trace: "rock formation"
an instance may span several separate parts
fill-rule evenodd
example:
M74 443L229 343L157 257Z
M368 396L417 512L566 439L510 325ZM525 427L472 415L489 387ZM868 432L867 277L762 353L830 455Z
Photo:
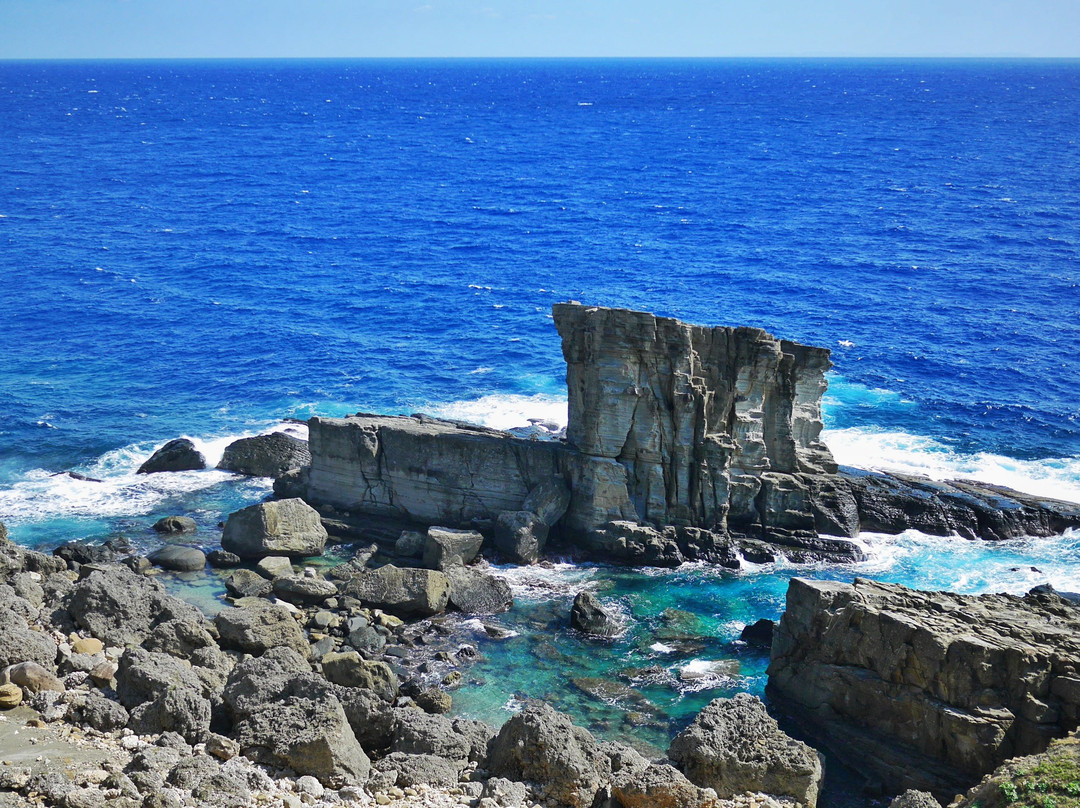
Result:
M671 565L697 559L738 567L740 556L761 562L782 554L795 561L860 559L860 549L848 539L863 530L897 532L913 527L933 534L998 539L1026 535L1051 535L1080 524L1080 507L970 482L938 483L925 479L838 468L821 439L821 402L830 352L775 338L760 329L695 326L645 313L568 303L555 305L553 315L566 361L569 409L566 441L522 439L505 432L424 417L358 416L310 419L311 467L279 479L278 496L300 496L317 507L395 522L394 539L403 527L422 531L430 525L484 530L503 557L518 564L536 562L550 534L571 548L625 563ZM339 514L327 521L357 533ZM357 531L369 541L374 524Z
M216 468L245 475L278 478L289 470L310 465L310 454L307 442L281 432L275 432L271 434L238 439L227 446Z
M1051 593L1020 598L1006 595L965 596L911 590L904 587L856 579L854 584L793 579L788 589L786 610L774 635L769 672L769 694L811 726L843 759L852 761L891 794L907 788L927 789L947 798L1009 758L1043 751L1051 739L1075 729L1080 721L1080 609Z

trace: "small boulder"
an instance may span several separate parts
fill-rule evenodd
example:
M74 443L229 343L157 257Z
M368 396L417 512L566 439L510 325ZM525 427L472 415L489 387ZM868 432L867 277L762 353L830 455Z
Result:
M586 591L582 591L575 597L570 614L570 624L574 628L592 636L608 638L616 636L622 632L623 628L618 619L607 609L600 602L595 596Z
M23 696L22 690L18 685L11 683L0 685L0 709L5 710L20 706Z
M441 788L447 788L457 785L461 769L458 765L443 758L432 755L411 755L399 752L394 752L377 762L376 770L382 772L392 772L396 775L395 785L402 788L420 785Z
M0 674L0 682L18 685L31 693L46 691L65 692L64 683L50 671L36 662L27 661L18 664L7 666Z
M283 555L293 557L321 555L327 541L327 533L321 522L318 512L300 499L287 499L260 503L242 509L230 515L226 523L221 540L222 548L243 558L260 558L270 555Z
M459 611L470 614L493 614L505 611L513 606L513 596L509 585L503 580L468 567L451 567L444 571L450 582L449 605Z
M193 518L182 516L169 516L161 518L152 526L156 532L164 534L184 534L197 532L197 525Z
M179 545L166 545L153 552L147 557L150 562L164 569L182 572L191 572L204 569L206 565L206 555L198 548Z
M283 600L298 606L313 605L321 603L328 598L338 595L336 585L322 578L306 576L292 576L276 577L272 583L272 588L275 595Z
M393 614L404 616L429 616L443 612L448 602L450 586L449 579L443 572L424 569L402 568L388 565L375 570L361 570L343 584L342 594L357 598L366 606L383 609Z
M813 808L816 804L822 781L822 763L819 754L806 744L792 738L781 731L758 697L743 693L729 699L715 699L700 712L692 724L672 741L667 754L692 782L701 787L712 788L724 799L746 792L759 792L793 799Z
M194 470L201 470L206 468L205 458L195 447L194 443L188 439L180 438L168 442L153 453L151 457L140 466L136 473L140 474Z
M483 542L483 537L479 532L472 530L460 530L433 526L428 529L424 548L423 563L428 569L443 570L451 567L468 565L478 556Z
M250 476L278 478L290 470L310 466L311 456L307 442L281 432L276 432L271 434L238 439L227 446L216 468Z
M665 763L653 763L642 769L632 767L619 771L612 780L611 791L616 803L623 808L720 808L721 804L714 790L700 788L692 783L674 767Z
M772 639L775 626L775 622L766 618L762 618L753 623L744 627L740 635L740 640L751 646L767 649L771 647Z
M13 611L10 604L5 604L5 608L0 608L0 666L4 667L26 661L33 661L43 666L51 666L55 663L57 654L57 645L51 637L44 633L31 630L23 617Z
M218 549L216 549L206 554L207 563L212 567L220 569L234 568L241 565L242 559L234 553Z
M290 648L306 659L309 653L309 646L303 631L288 609L282 605L260 600L250 600L241 607L228 607L219 612L214 621L220 636L220 643L223 648L237 650L255 655L261 654L268 649L283 646Z
M935 797L929 792L910 789L895 797L889 804L889 808L941 808L941 805Z
M423 555L426 542L426 536L420 532L409 530L405 530L400 533L398 538L395 542L394 551L396 555L407 558L417 558Z
M258 597L269 594L272 588L272 582L255 571L245 569L236 569L225 581L226 591L235 598Z
M291 560L286 556L267 556L259 561L256 565L256 571L262 576L271 581L279 577L285 577L293 575L293 569Z

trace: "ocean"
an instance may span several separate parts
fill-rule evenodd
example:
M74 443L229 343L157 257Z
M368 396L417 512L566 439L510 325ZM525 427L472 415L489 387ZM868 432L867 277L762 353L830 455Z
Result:
M761 326L778 336L833 349L824 437L841 463L995 482L1076 502L1080 496L1080 61L890 60L336 60L324 61L0 62L0 251L3 361L0 365L0 519L18 542L45 549L72 538L99 540L121 534L149 548L155 519L175 512L194 516L209 548L226 514L269 493L268 483L213 471L135 477L134 470L160 443L191 436L214 461L230 440L316 414L428 412L508 428L536 417L566 422L565 367L549 310L557 300L642 309L696 323ZM781 613L786 582L793 574L848 579L856 575L963 592L1024 591L1038 583L1080 589L1080 535L987 544L908 533L898 537L862 535L870 561L844 567L779 565L721 572L697 564L666 572L558 564L549 569L499 570L514 584L519 606L497 620L518 635L497 643L476 632L483 656L454 695L457 710L498 723L524 698L544 696L599 733L660 746L711 697L761 688L767 659L736 642L742 624ZM573 594L586 586L622 612L631 626L624 638L598 646L560 633ZM210 573L173 585L212 611L220 581ZM54 474L77 470L99 483Z

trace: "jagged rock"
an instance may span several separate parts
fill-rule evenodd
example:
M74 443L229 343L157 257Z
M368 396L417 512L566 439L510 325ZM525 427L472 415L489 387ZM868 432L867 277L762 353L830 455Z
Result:
M581 591L574 599L570 614L570 624L573 628L593 636L609 638L622 633L623 627L619 620L601 604L595 596L586 591Z
M32 661L45 667L51 667L56 663L57 645L47 634L29 629L25 619L10 608L0 608L0 666L4 667L26 661Z
M13 683L23 688L30 693L37 693L43 691L65 692L65 685L50 670L35 662L27 661L5 667L0 674L0 683Z
M616 773L611 785L612 795L617 805L623 808L721 808L715 790L700 788L689 781L679 770L667 763L653 763L643 769L629 768Z
M397 725L396 710L386 701L373 692L362 688L346 687L336 687L334 691L342 706L357 739L365 750L376 752L387 749L392 742Z
M949 808L1006 808L1010 806L1027 806L1072 808L1076 805L1080 783L1080 736L1075 732L1066 737L1053 741L1043 753L1010 759L986 776L966 793L949 803ZM935 808L936 804L918 803L911 808Z
M497 515L494 528L494 544L499 553L509 561L516 564L533 564L538 561L545 547L549 533L549 528L538 515L529 511L504 511Z
M273 579L272 588L275 595L283 600L296 605L313 605L324 602L329 597L337 596L337 589L336 585L322 578L307 576L284 576Z
M392 702L397 697L399 686L398 678L386 662L367 660L363 659L356 651L341 653L332 653L324 655L321 660L324 675L330 682L352 688L362 688L372 691L388 702Z
M630 564L669 567L678 566L686 560L679 549L674 528L668 528L662 531L652 527L627 521L614 521L590 532L587 537L586 546L603 557Z
M413 701L423 711L435 714L446 714L451 711L453 704L451 695L445 691L435 687L431 687L412 694Z
M288 471L308 466L311 460L311 456L307 442L281 432L276 432L271 434L239 439L227 446L216 468L250 476L278 478Z
M203 569L206 565L206 556L199 548L176 545L167 545L151 553L148 558L152 563L164 569L185 572L197 571Z
M168 442L154 452L151 457L140 466L136 473L140 474L194 470L201 470L206 468L205 458L195 447L193 442L184 438L178 438Z
M211 704L205 696L203 683L190 667L170 655L146 651L140 648L129 648L121 658L117 675L117 695L130 714L129 725L137 734L155 734L173 730L192 743L200 742L210 730Z
M223 761L231 760L240 754L240 745L234 740L224 736L212 733L205 742L205 749L207 753Z
M203 621L202 613L195 607L167 594L159 582L135 574L124 566L111 566L95 571L74 585L66 607L75 623L109 645L121 647L141 643L161 623L180 618L198 623Z
M598 793L611 779L611 764L589 732L572 724L569 718L545 704L533 702L505 723L498 735L491 743L487 768L492 775L532 783L534 790L542 799L551 800L571 808L591 808Z
M428 616L440 613L445 610L449 597L450 583L445 573L426 569L402 568L388 565L375 570L361 570L341 586L342 594L356 598L369 607L382 609L396 615L409 616Z
M224 609L213 619L219 633L221 646L257 655L271 648L282 646L292 649L305 658L309 652L308 643L303 631L288 609L284 606L254 599L243 602L243 607L230 607Z
M115 560L117 553L109 544L96 545L80 541L70 541L62 544L53 550L53 555L67 562L68 567L75 569L82 565L93 564L106 564Z
M183 516L168 516L160 519L153 525L153 529L159 533L168 534L179 533L183 534L197 532L197 524L192 518Z
M479 553L484 540L481 534L473 530L460 530L433 526L428 529L424 548L423 561L425 567L435 570L445 570L451 567L459 567L472 563Z
M236 569L225 581L226 591L235 598L258 597L268 594L272 589L272 582L258 573L247 569ZM291 563L289 567L291 572Z
M774 637L769 673L769 695L799 713L841 757L850 761L888 793L916 787L948 796L1010 757L1044 750L1050 739L1076 727L1080 713L1080 611L1064 601L1039 594L1022 598L1005 595L966 596L920 591L858 579L852 584L793 579L788 589L786 610Z
M162 653L184 659L191 659L198 650L208 648L217 649L217 645L208 628L209 624L190 615L182 616L161 622L153 628L142 644L146 650Z
M395 784L402 788L419 785L427 785L439 788L448 788L457 784L461 768L450 761L433 755L412 755L394 751L378 762L376 769L381 772L393 772L395 776Z
M809 746L784 734L757 697L740 693L731 699L715 699L700 712L692 724L672 741L667 754L694 784L714 789L722 799L751 791L791 798L812 808L816 805L823 773L820 756Z
M463 567L453 567L445 570L450 586L448 604L459 611L470 614L493 614L507 611L513 604L513 596L509 584L498 578L471 568Z
M195 804L209 808L247 808L253 804L251 792L246 783L239 777L234 776L224 770L217 762L206 756L183 757L170 769L165 779L166 784L186 794L190 794Z
M928 792L910 789L895 797L889 804L889 808L941 808L941 805L935 797Z
M111 732L127 726L129 719L129 713L122 705L106 697L97 690L91 690L86 694L81 711L82 722L101 732Z
M411 707L393 709L396 720L393 739L390 747L390 751L411 754L434 755L448 760L464 762L469 760L473 748L469 737L455 729L455 722L442 715L433 714Z
M525 784L500 777L491 777L484 785L481 795L481 808L489 808L489 806L498 806L502 808L520 808L528 796Z
M221 540L222 548L243 558L259 558L272 555L295 557L321 555L325 546L327 534L321 523L318 512L300 499L288 499L259 503L240 510L230 515L226 523Z
M752 646L766 648L770 648L775 627L774 621L763 618L750 625L746 625L740 633L740 640Z

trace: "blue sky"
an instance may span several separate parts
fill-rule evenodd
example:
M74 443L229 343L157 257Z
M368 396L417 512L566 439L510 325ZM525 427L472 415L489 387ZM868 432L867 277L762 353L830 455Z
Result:
M511 56L969 56L1080 57L1080 0L671 0L165 0L0 0L0 58L288 57Z

